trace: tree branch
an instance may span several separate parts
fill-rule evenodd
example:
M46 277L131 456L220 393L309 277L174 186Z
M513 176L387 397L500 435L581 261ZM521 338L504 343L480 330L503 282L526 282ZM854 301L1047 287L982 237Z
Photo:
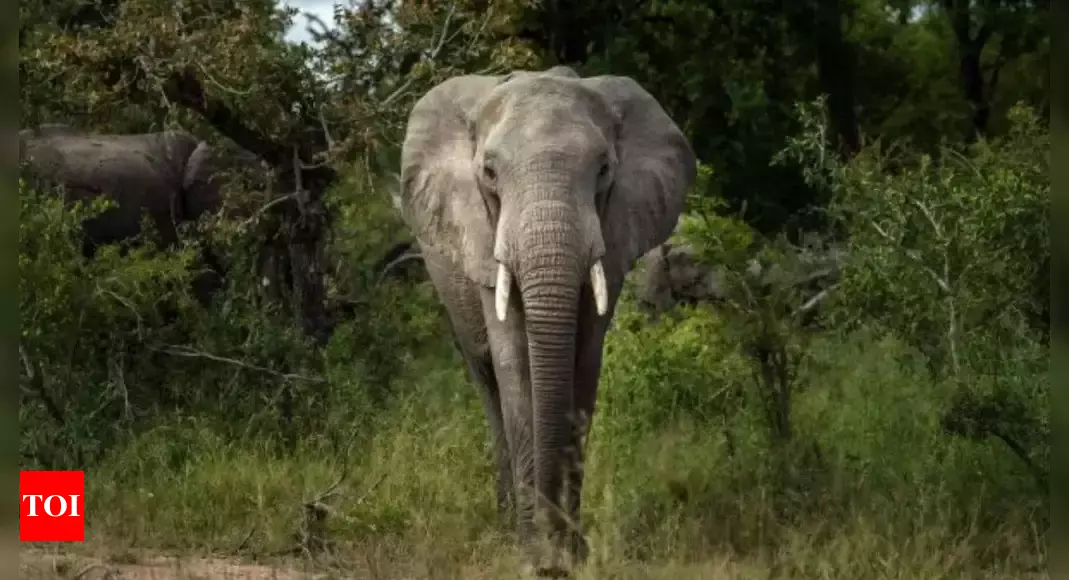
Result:
M928 275L930 276L940 289L947 293L950 292L949 284L937 273L923 262L918 255L909 251L899 248L905 256L910 259ZM900 247L896 240L874 221L870 219L869 224L877 233L881 237L894 246Z
M60 406L50 395L46 390L44 386L44 379L39 365L31 359L25 349L20 344L19 349L19 353L29 386L22 386L23 393L37 396L41 400L49 414L61 425L66 425L65 414Z
M218 99L212 97L205 91L202 83L192 71L187 70L168 79L163 86L164 93L171 100L196 112L221 133L229 138L243 148L257 155L276 168L286 171L291 171L291 163L290 147L272 140L247 126L236 112ZM336 172L328 166L317 166L307 171L311 174L304 177L326 184L335 181L337 177ZM304 123L321 131L322 124L319 118ZM313 153L303 150L302 158L311 158ZM324 147L329 147L324 134Z
M150 347L152 350L179 357L205 359L232 365L251 370L271 375L288 380L297 380L315 383L327 383L326 379L322 378L289 373L283 373L264 367L236 359L196 350L189 347L177 345L164 345L160 347Z

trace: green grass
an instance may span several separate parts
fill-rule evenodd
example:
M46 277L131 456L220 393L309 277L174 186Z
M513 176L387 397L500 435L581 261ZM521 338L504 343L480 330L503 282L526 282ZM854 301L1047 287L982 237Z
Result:
M930 380L922 360L898 342L864 335L819 339L803 372L794 414L796 438L789 449L773 453L757 418L744 407L680 405L651 419L648 402L680 388L665 374L617 373L618 355L642 367L631 342L692 331L688 326L667 322L636 332L615 330L608 349L606 380L590 444L583 509L594 555L581 578L1016 578L1045 564L1045 500L1011 455L994 443L954 439L939 429L938 418L949 390ZM229 554L264 557L293 547L303 524L302 506L347 474L324 504L331 506L326 535L336 546L327 568L361 570L357 578L510 578L519 562L496 526L485 423L477 397L456 356L437 355L415 360L398 380L400 394L382 413L381 427L340 454L310 443L284 454L268 441L226 440L211 423L170 419L115 452L87 473L88 546L116 553L150 551L187 555ZM715 367L737 364L716 342L687 372L715 378Z

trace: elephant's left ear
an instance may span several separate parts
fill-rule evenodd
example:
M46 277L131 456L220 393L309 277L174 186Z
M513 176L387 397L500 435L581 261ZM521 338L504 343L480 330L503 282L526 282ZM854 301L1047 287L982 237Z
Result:
M686 193L696 177L696 159L688 140L656 99L632 78L619 76L600 76L583 79L583 83L600 93L614 109L618 120L616 149L618 164L602 227L606 246L606 257L623 273L628 272L639 258L668 239L674 230L683 207Z

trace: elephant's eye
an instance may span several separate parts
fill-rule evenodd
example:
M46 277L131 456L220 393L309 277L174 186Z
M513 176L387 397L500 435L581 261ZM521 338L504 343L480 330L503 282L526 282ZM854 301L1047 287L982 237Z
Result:
M602 152L599 159L600 165L597 177L599 182L603 182L609 177L611 170L611 160L609 152Z
M486 179L492 182L496 179L496 172L491 166L484 165L483 170L484 175Z

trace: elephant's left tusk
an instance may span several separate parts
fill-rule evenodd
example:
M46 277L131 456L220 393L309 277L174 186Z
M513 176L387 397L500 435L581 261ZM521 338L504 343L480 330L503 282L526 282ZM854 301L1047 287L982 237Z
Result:
M495 300L496 314L499 321L504 322L506 319L509 299L512 282L510 274L505 265L499 263L495 292Z
M593 264L590 270L590 275L597 311L599 315L603 315L607 312L608 306L608 302L607 283L603 266L600 259Z

